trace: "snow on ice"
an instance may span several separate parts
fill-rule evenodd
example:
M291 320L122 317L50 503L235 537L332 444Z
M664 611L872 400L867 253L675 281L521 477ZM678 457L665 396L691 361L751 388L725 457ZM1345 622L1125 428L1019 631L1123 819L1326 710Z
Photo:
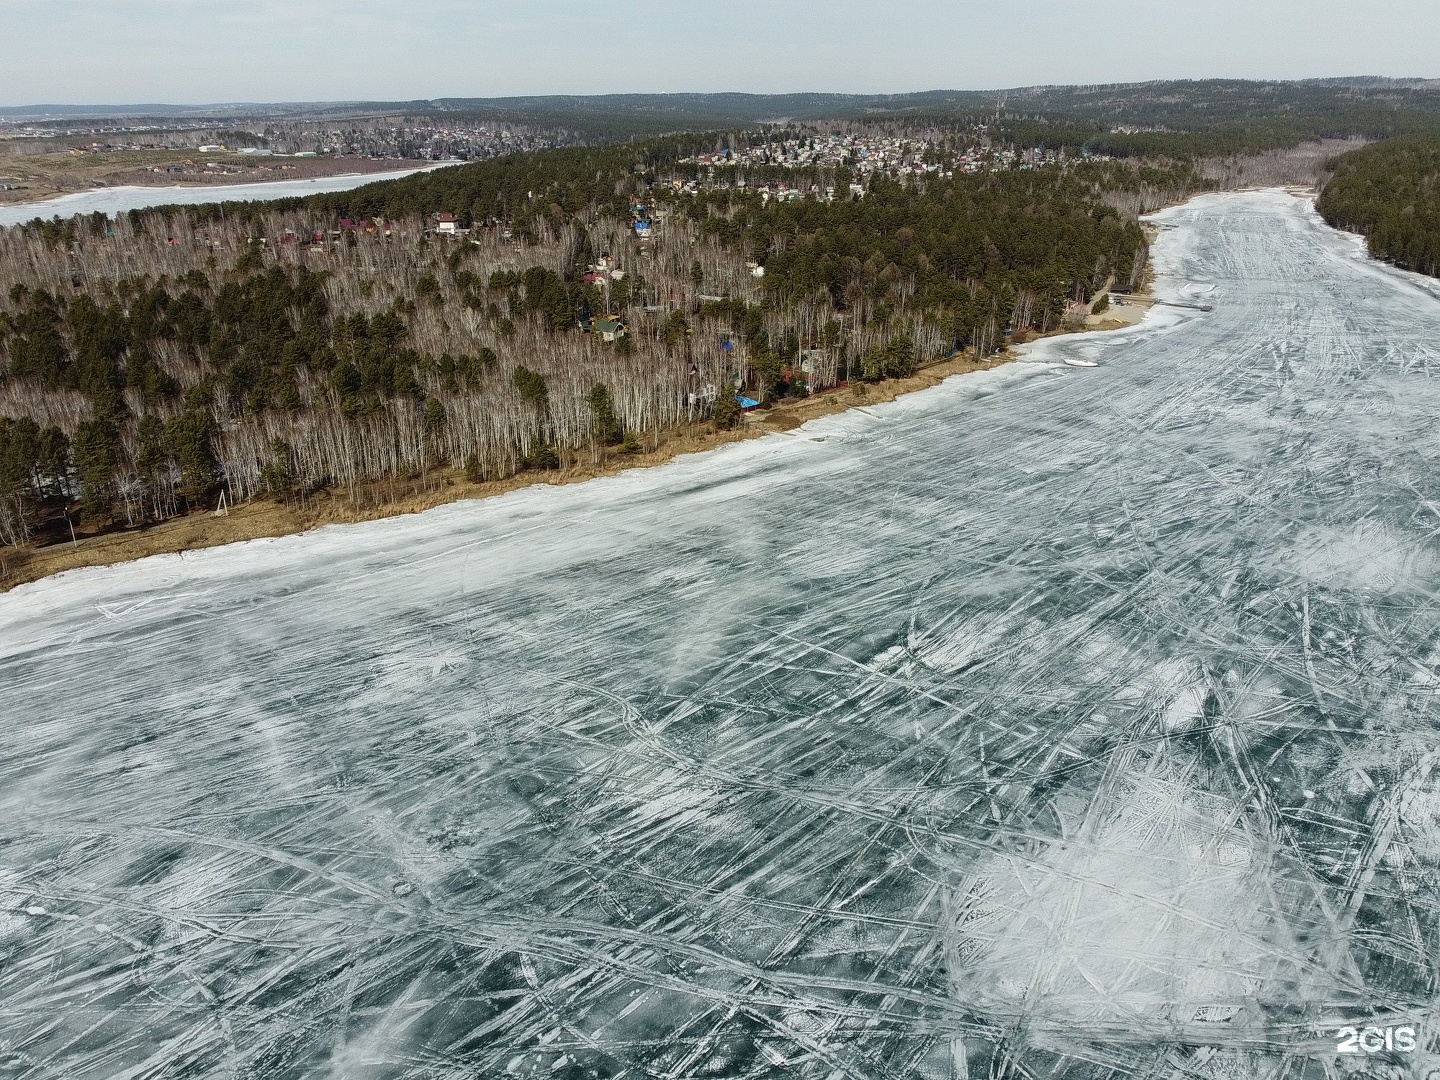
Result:
M1418 1025L1420 1046L1378 1055L1424 1076L1440 955L1440 776L1436 773L1440 608L1433 602L1440 527L1440 307L1426 284L1373 263L1296 198L1271 192L1206 197L1160 215L1159 294L1212 308L1164 308L1126 332L1046 341L1010 367L664 467L368 524L61 575L0 599L0 1072L15 1077L286 1076L1298 1077L1335 1056L1339 1024Z

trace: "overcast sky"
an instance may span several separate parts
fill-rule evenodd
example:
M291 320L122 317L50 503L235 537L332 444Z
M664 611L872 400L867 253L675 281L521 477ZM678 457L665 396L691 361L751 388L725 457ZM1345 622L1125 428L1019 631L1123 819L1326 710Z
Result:
M877 92L1204 77L1294 78L1343 75L1440 76L1440 0L990 0L647 0L65 0L0 0L0 104L279 101L727 90Z

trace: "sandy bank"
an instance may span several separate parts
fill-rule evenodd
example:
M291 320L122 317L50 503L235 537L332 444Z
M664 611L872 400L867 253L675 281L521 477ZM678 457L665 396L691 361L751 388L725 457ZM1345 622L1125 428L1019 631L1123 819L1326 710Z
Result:
M452 501L491 497L534 484L569 484L669 461L680 455L707 451L721 445L797 428L806 422L854 407L894 400L901 395L932 387L953 375L991 369L1019 357L1009 349L984 363L967 357L953 357L928 366L908 378L841 387L748 415L743 425L731 431L714 432L705 423L649 436L641 453L626 454L613 449L562 470L528 471L500 480L474 483L459 468L434 469L423 477L372 483L357 491L331 490L285 504L260 499L238 505L223 513L204 511L143 528L104 533L42 548L0 549L0 591L69 569L118 563L149 556L216 546L239 541L295 534L330 524L358 522L424 511Z

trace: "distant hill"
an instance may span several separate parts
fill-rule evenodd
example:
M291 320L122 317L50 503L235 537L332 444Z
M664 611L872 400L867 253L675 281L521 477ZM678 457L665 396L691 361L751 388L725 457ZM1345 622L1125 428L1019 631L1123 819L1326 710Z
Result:
M1376 140L1407 134L1440 134L1440 80L1346 77L1303 81L1198 80L1071 86L1035 86L991 91L943 90L901 94L779 94L713 93L516 96L499 98L439 98L430 100L105 106L40 105L0 109L0 123L35 125L61 133L91 124L100 128L222 129L263 123L324 125L384 117L436 124L507 125L542 132L561 145L596 144L680 133L732 133L765 125L832 123L888 126L913 132L965 130L1012 147L1040 147L1085 155L1189 161L1242 157L1329 138Z
M1075 86L1038 86L993 90L943 90L898 94L797 93L793 94L702 93L522 96L391 101L101 105L35 105L0 108L0 121L37 123L135 119L200 121L260 117L311 119L388 115L433 116L446 114L567 129L598 138L744 126L775 121L979 117L995 113L1055 123L1084 124L1104 129L1128 126L1193 131L1240 123L1280 123L1299 134L1386 134L1415 127L1423 116L1440 116L1440 80L1349 77L1286 82L1234 80L1165 81Z

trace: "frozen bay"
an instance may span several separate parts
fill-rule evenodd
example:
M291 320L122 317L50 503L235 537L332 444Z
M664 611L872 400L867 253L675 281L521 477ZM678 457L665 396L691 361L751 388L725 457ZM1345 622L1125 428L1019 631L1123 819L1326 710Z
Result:
M263 201L345 191L376 182L395 179L444 167L450 163L371 173L352 173L303 179L264 181L240 184L144 186L120 185L76 192L36 202L0 205L0 228L27 223L38 217L48 221L57 215L63 219L99 212L111 217L132 210L171 205L196 205L229 201Z
M1440 310L1431 285L1374 264L1297 198L1265 192L1205 197L1161 215L1158 294L1213 309L1162 308L1134 330L1044 342L1025 361L765 439L584 485L524 491L415 516L63 575L0 598L0 1074L13 1077L294 1076L1300 1077L1334 1052L1342 1024L1417 1025L1421 1046L1389 1055L1423 1076L1440 964L1439 606L1433 601L1440 556Z

